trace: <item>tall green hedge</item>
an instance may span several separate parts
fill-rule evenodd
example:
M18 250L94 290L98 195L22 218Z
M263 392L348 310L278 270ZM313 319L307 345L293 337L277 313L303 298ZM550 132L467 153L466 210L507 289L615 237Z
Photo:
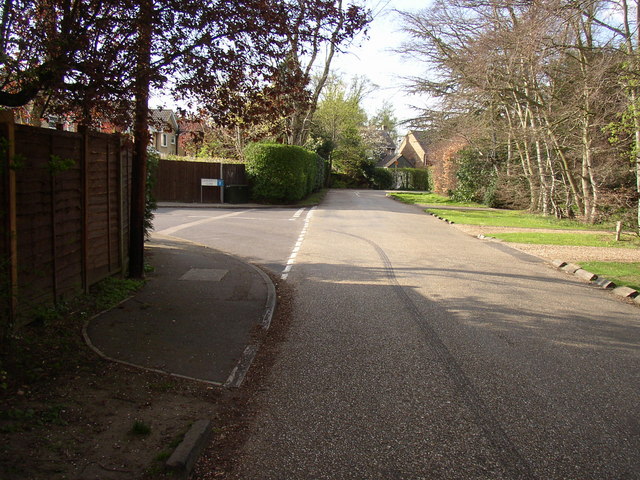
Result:
M373 176L371 180L374 188L381 190L387 190L392 188L394 184L394 179L393 174L389 168L376 167L373 173Z
M322 186L324 182L324 160L316 154L297 146L285 145L273 143L254 143L247 146L244 153L246 161L246 170L251 186L252 196L255 200L278 203L282 202L289 203L298 201Z
M431 191L432 188L430 171L428 169L408 168L391 168L390 170L393 176L393 189L400 190L408 190Z

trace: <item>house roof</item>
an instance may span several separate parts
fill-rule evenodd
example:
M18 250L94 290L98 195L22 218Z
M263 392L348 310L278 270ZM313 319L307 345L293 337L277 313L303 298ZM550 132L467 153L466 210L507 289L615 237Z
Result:
M166 109L159 108L155 109L150 109L151 118L150 123L150 128L156 130L163 130L165 126L169 126L172 130L177 131L178 129L178 123L175 114L172 109Z
M409 131L407 135L412 134L414 137L425 151L426 151L427 148L430 142L429 135L430 132L426 131L422 131L416 130L414 131Z
M377 167L390 168L394 167L401 168L413 168L414 166L412 162L401 154L397 153L395 154L389 154L376 165Z
M395 149L396 145L394 140L391 136L388 130L384 129L378 131L381 139L386 145L387 148L391 149Z

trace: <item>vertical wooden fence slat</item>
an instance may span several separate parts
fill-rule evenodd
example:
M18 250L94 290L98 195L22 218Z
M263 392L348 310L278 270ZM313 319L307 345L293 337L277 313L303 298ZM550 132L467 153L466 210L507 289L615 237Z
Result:
M5 110L0 112L0 136L4 141L4 151L0 166L3 170L2 175L4 195L4 221L5 233L2 239L5 245L4 253L6 254L7 270L6 277L0 280L1 284L7 284L6 299L6 306L0 307L7 310L7 314L4 318L4 324L0 324L0 343L4 345L6 337L15 323L15 318L17 313L18 283L18 258L16 200L16 176L11 164L15 154L15 131L13 113Z
M107 139L105 148L106 164L106 186L107 208L107 213L106 217L107 223L107 260L108 272L112 273L112 245L111 238L112 234L111 211L111 169L110 146L110 141Z
M123 200L124 196L123 188L124 184L123 179L123 157L124 153L122 147L122 137L117 133L117 152L116 156L117 162L117 171L118 175L117 180L118 209L117 214L117 218L119 231L118 238L118 257L121 276L124 276L126 270L125 255L125 239L124 235L125 231L124 224L124 204Z
M81 164L82 198L82 237L81 241L82 257L82 285L85 293L88 293L90 285L88 276L89 256L88 226L89 222L89 168L88 164L89 160L89 144L88 129L83 126L80 131L82 137L81 144Z
M58 299L59 291L58 285L57 270L57 231L56 227L57 223L56 208L56 177L50 170L49 174L50 180L50 196L51 228L51 262L52 288L54 301ZM54 136L49 134L49 152L47 160L51 160L53 153L53 144Z

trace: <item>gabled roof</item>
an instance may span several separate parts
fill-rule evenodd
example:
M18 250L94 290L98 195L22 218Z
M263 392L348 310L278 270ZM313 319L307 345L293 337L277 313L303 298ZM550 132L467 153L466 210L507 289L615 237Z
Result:
M395 167L400 168L413 168L414 166L412 162L401 154L397 153L387 155L384 159L377 163L377 167L387 168L391 168Z
M177 131L179 127L178 124L177 119L173 110L167 109L157 108L155 109L150 109L151 118L150 123L150 129L158 131L158 130L162 130L165 126L169 126L172 130Z
M409 131L407 135L412 134L414 137L425 151L426 151L428 146L430 142L429 136L429 132L427 131L422 131L416 130L414 131Z
M382 142L384 142L387 148L391 149L395 149L396 145L388 130L384 129L378 131L381 138Z

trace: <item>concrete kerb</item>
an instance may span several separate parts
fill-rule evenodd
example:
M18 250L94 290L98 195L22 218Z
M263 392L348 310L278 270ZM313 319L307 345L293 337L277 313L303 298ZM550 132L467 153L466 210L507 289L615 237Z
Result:
M203 419L195 422L185 435L182 441L176 448L169 458L166 463L166 467L174 473L184 478L188 477L193 469L198 458L209 439L212 431L211 420Z
M559 260L553 260L551 263L554 267L574 275L603 289L610 290L617 296L625 299L633 300L635 304L640 305L640 296L638 291L629 287L623 286L618 287L611 281L605 278L596 275L583 269L579 265L572 264Z

